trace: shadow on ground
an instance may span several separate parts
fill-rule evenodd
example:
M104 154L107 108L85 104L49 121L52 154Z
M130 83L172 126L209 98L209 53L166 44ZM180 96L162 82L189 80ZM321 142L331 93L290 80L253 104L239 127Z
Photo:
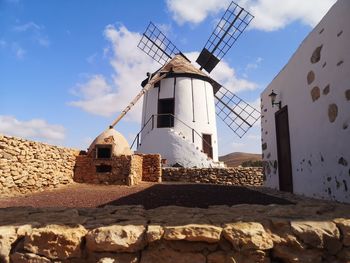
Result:
M99 206L100 207L107 205L143 205L147 209L151 209L163 206L175 205L177 206L192 207L207 208L214 205L223 205L252 204L268 205L271 204L288 205L293 203L284 199L265 194L242 187L234 186L200 184L175 184L171 185L163 184L157 184L139 192L135 193L129 195L104 204Z

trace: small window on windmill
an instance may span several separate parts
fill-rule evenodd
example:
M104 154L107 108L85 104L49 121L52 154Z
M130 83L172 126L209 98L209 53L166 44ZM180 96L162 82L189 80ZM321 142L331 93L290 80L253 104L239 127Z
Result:
M96 158L99 159L110 159L112 156L112 145L96 145Z

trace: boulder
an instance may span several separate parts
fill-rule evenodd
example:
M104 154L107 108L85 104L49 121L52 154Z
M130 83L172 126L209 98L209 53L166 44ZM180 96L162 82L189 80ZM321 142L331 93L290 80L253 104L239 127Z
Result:
M306 244L314 248L326 248L332 250L339 244L340 234L338 229L335 223L326 221L292 221L291 226L292 232L301 240Z
M342 236L342 241L344 246L349 246L350 248L350 219L338 218L340 219L335 219L334 221L339 228L341 232Z
M16 241L17 237L17 235L15 227L11 226L1 226L0 229L0 262L9 263L10 261L9 255L11 250L11 245Z
M81 242L87 231L83 226L72 227L59 225L48 225L48 226L33 229L31 233L26 235L24 241L24 248L26 251L44 256L50 259L57 259L62 260L72 258L77 258L81 256Z
M219 242L222 230L222 228L211 225L188 224L183 226L164 226L164 239L169 240L180 240L195 241L212 243Z
M224 237L229 241L236 250L247 250L252 249L267 250L273 248L273 242L269 234L265 230L263 226L259 223L255 222L236 222L238 223L227 224L224 226L223 233Z
M87 233L86 238L87 246L91 251L102 252L135 252L142 249L146 244L145 238L145 233L146 229L144 225L111 225L113 226L100 227L92 230Z

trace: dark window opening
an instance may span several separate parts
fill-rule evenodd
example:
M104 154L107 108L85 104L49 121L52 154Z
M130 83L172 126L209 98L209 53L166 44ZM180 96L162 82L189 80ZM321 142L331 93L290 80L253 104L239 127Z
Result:
M212 159L213 157L212 140L212 136L209 134L202 134L203 138L202 136L202 143L203 151L208 157Z
M107 159L111 158L112 149L111 145L106 145L108 146L96 146L96 152L97 150L96 157L96 158L101 159Z
M99 173L108 173L112 172L112 166L110 165L100 165L96 166L96 172Z
M174 98L169 98L171 99L159 99L158 102L158 113L157 124L157 128L174 127Z

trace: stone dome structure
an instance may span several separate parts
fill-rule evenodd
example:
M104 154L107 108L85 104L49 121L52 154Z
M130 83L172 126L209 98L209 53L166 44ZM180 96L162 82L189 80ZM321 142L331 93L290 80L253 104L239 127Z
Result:
M93 141L88 150L89 155L92 151L96 150L96 146L99 147L111 147L111 154L112 156L125 155L132 155L133 152L130 149L130 147L127 141L123 135L115 130L116 129L108 129L103 132Z

